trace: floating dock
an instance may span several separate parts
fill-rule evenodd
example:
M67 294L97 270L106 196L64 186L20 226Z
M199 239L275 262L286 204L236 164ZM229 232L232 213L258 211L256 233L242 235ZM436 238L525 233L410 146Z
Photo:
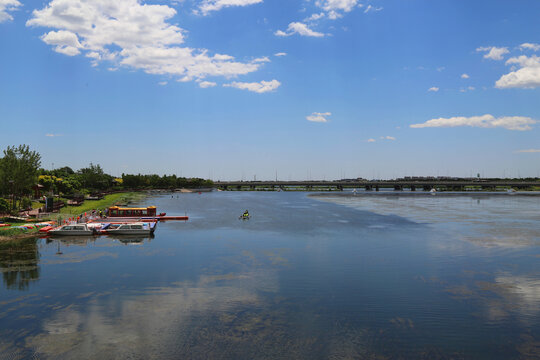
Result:
M88 221L91 222L96 222L117 223L134 222L143 221L141 222L148 221L185 221L189 220L189 216L157 216L153 217L117 217L97 218Z

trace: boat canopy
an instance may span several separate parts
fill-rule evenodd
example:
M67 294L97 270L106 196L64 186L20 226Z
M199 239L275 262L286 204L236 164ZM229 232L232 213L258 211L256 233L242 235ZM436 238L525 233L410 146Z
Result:
M157 210L155 206L149 206L144 208L142 207L132 207L134 208L127 207L123 207L113 206L108 208L108 215L112 217L116 217L151 216L156 216L156 212Z

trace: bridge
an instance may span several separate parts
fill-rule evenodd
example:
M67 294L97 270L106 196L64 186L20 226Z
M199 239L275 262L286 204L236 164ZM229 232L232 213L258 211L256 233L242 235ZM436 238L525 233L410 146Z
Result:
M439 191L491 190L492 191L499 189L511 189L522 190L531 189L535 187L540 187L540 181L498 180L480 180L390 180L370 181L366 180L358 181L224 181L226 182L218 181L214 183L214 187L223 190L231 190L274 191L278 190L289 191L342 191L346 188L353 189L364 189L367 191L378 191L384 188L388 188L400 191L407 189L411 191L415 191L419 190L428 191L435 189Z

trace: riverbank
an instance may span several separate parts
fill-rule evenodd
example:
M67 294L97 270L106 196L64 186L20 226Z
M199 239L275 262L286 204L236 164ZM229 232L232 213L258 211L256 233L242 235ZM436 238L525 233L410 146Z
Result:
M92 210L103 210L111 206L121 204L126 205L143 200L147 196L145 192L128 192L124 193L117 193L106 195L103 199L97 200L85 200L83 204L78 206L66 206L60 210L60 214L64 214L73 215L88 212Z
M0 243L4 243L6 242L23 240L35 237L39 235L39 232L37 228L30 229L10 228L0 229Z
M59 213L55 213L50 215L51 220L59 221L63 218L67 218L71 215L77 215L94 210L103 210L111 206L120 204L127 205L143 200L147 196L146 193L138 192L129 192L125 193L117 193L106 195L102 200L86 200L81 206L68 206L61 209ZM27 224L25 222L18 223L11 223L12 227L0 228L0 242L18 241L38 236L39 232L37 228L25 229L15 228L15 226ZM35 221L43 221L48 219L43 218Z

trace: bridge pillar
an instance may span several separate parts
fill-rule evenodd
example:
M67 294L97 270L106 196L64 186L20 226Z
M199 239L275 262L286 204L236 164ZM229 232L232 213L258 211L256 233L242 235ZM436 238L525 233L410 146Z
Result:
M372 191L372 186L370 185L366 185L365 187L365 191Z
M394 191L402 191L403 189L401 185L395 185L394 187Z
M241 185L238 185L237 187L237 191L240 191L241 189Z
M379 185L376 185L375 187L376 191L379 191Z
M342 185L338 185L337 188L339 191L343 191L343 186Z
M416 186L412 185L410 187L411 192L412 191L416 191Z

